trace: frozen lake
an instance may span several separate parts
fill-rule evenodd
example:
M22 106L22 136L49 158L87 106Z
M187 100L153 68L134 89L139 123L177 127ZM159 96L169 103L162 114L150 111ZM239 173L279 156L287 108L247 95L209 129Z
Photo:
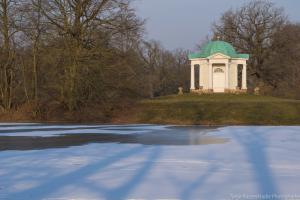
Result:
M54 125L32 124L9 124L1 123L0 128L0 199L25 200L68 200L131 199L212 199L220 200L239 199L300 199L300 127L291 127L283 126L279 127L247 126L217 127L186 126L130 125Z

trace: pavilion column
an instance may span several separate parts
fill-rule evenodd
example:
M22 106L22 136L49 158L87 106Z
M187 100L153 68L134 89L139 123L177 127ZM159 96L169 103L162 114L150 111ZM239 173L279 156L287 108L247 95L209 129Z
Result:
M238 64L234 64L233 66L234 70L234 80L233 78L234 82L234 89L237 89L238 85Z
M202 68L200 64L199 67L199 88L200 90L203 85L203 81L201 75L202 77Z
M225 64L225 68L226 74L225 75L226 77L225 80L226 78L225 89L229 89L229 63L227 62Z
M229 88L232 89L237 89L238 85L238 65L234 62L229 62Z
M190 89L193 90L195 90L195 74L194 63L192 63L191 66L191 85Z
M209 79L208 78L209 82L209 84L208 87L209 85L208 89L213 89L213 84L212 69L212 64L213 63L209 62L209 68L208 66L209 71L209 75L208 73Z
M245 61L243 64L242 79L242 88L243 90L247 90L247 65Z

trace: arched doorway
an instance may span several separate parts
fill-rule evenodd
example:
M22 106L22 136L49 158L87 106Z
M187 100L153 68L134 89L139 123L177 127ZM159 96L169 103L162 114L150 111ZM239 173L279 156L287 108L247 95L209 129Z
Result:
M213 91L217 93L223 93L225 90L225 84L226 86L225 82L226 80L225 71L225 66L221 65L216 65L218 66L213 66Z

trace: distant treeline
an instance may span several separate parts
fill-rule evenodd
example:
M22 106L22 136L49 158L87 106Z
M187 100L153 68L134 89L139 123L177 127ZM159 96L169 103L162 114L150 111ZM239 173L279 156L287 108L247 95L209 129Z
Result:
M48 118L49 113L72 112L83 112L87 110L92 112L103 113L109 117L114 110L138 99L149 98L176 93L179 86L189 89L190 68L187 56L189 51L180 49L172 51L164 49L157 41L145 41L144 36L144 27L145 21L137 16L129 0L0 0L0 108L3 113L13 112L25 107L33 118ZM249 64L249 84L253 87L259 86L264 93L275 95L299 98L300 72L300 25L290 23L282 10L267 1L254 1L238 9L226 11L218 23L213 24L213 37L219 36L224 40L230 42L242 53L251 53ZM187 30L177 30L183 33Z

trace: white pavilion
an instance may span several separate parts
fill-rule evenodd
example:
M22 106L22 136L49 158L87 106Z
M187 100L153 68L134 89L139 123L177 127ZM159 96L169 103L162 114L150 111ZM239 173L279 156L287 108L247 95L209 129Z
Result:
M191 86L190 88L191 92L208 93L243 93L247 92L247 61L249 58L249 54L241 54L237 53L233 46L227 42L216 40L218 41L212 41L208 43L202 48L200 52L191 54L189 55L189 59L191 62ZM199 71L199 78L196 86L195 75L195 68L198 67Z

